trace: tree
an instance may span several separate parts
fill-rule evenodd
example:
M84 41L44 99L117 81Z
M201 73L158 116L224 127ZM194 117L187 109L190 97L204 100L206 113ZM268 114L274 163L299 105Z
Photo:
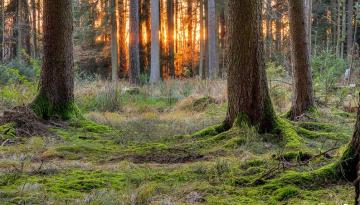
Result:
M44 1L43 28L44 28L43 45L44 52L43 57L43 64L41 74L39 94L34 101L31 106L37 115L42 118L47 119L56 116L67 119L74 117L78 114L74 101L74 73L73 50L73 25L72 4L72 0L62 0L60 1Z
M216 42L217 37L216 32L217 32L216 15L216 9L215 0L208 0L208 42L209 46L208 50L209 54L209 77L210 79L214 79L218 77L219 69L218 59L217 54L217 40Z
M160 41L159 37L160 23L160 17L159 8L160 10L159 0L151 0L151 52L151 66L150 83L156 83L160 81L161 80L160 71Z
M264 56L262 37L262 29L261 16L262 0L243 1L233 0L229 0L229 38L228 59L229 63L228 84L228 110L225 122L227 127L231 127L236 119L243 120L251 125L258 126L260 132L264 132L272 130L275 125L275 116L272 105L267 85L267 80L265 70Z
M120 59L119 65L119 69L118 69L120 73L125 73L127 64L126 49L126 35L124 35L126 32L126 25L125 18L126 20L125 13L125 5L124 0L118 0L118 4L119 20L118 36L119 56L119 61Z
M35 0L31 0L32 19L32 34L33 46L33 50L32 55L33 53L33 58L36 58L38 55L38 48L37 39L37 35L36 12L36 4Z
M305 13L304 1L294 0L289 0L289 15L290 29L291 49L293 69L294 87L294 93L291 111L290 112L290 116L292 120L299 116L303 114L314 106L314 102L312 82L312 75L310 65L309 43L308 42L309 39L307 33L307 19Z
M169 54L168 52L169 58L168 67L169 67L171 79L175 77L175 63L174 65L175 57L175 51L174 32L175 23L174 20L174 0L167 0L167 12L168 28L167 39L169 50Z
M0 58L2 63L5 59L5 2L3 1L2 0L0 5L1 13L1 35L0 33L1 40L0 38L1 47L0 54L1 54Z
M134 1L130 1L130 29L129 48L130 56L129 69L129 73L130 83L133 84L140 84L140 68L139 47L139 1L137 0L132 0Z
M113 82L117 82L118 78L118 47L117 30L116 11L116 0L111 0L110 10L111 14L110 16L111 26L111 55L112 75L112 80Z
M353 47L353 43L354 27L353 23L354 15L354 0L347 0L347 12L348 10L347 17L347 42L346 46L347 50L347 55L350 62L351 60L349 59L351 59Z

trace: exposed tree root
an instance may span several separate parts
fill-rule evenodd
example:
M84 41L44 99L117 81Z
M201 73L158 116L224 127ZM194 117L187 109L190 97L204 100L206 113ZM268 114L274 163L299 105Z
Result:
M23 106L21 107L16 107L11 110L6 110L3 115L0 119L0 125L11 124L13 129L15 130L15 132L16 136L21 137L43 136L47 136L51 134L49 130L50 124L39 118L37 116L30 108ZM4 130L4 132L9 132L9 129L8 131Z

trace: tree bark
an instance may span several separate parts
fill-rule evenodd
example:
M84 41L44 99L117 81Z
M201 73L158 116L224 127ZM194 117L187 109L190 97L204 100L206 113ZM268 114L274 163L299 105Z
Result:
M206 35L205 37L204 20L204 5L203 1L205 0L200 0L200 47L199 64L199 75L201 79L205 79L204 66L204 46Z
M130 2L130 27L129 50L130 54L129 73L130 83L133 84L140 84L140 68L139 47L139 1L137 0L133 0L131 1Z
M266 132L272 130L275 125L275 116L268 90L266 74L265 69L261 14L262 0L241 1L237 0L229 0L229 42L228 59L229 63L228 84L228 110L225 124L230 128L236 120L244 121L250 125L258 126L260 132Z
M168 61L168 67L170 72L170 76L171 78L175 78L175 58L174 31L174 25L175 27L174 18L174 0L167 0L167 14L168 26L167 39L169 51L168 56L169 54Z
M354 0L347 0L347 37L347 42L346 46L347 50L347 55L350 62L350 60L352 55L353 45L354 26L353 24L354 12Z
M150 83L156 83L160 81L161 80L160 69L160 41L159 37L160 25L160 9L159 0L151 0L151 52L151 66Z
M217 52L217 38L216 31L217 33L216 14L216 9L215 0L208 0L208 34L209 54L209 79L215 79L218 77L219 71L219 66Z
M299 116L303 114L311 108L314 107L314 102L312 82L312 77L310 65L310 59L308 43L308 38L306 25L307 25L306 21L304 5L304 1L294 0L289 0L289 14L290 30L291 48L293 68L294 89L294 93L291 111L290 112L290 116L292 120Z
M33 48L33 58L37 58L38 54L38 46L37 42L38 38L37 33L37 23L36 8L36 4L35 0L31 0L32 14L32 32Z
M125 5L124 0L118 0L118 4L119 20L118 36L119 56L119 66L118 73L120 73L123 75L125 75L126 70L127 66L127 61L126 42L126 34L125 36L126 30L126 24L125 19L126 21L125 12Z
M43 14L44 42L43 40L44 52L43 63L40 82L40 88L38 96L32 104L32 107L37 115L42 118L47 119L55 116L59 116L63 119L68 119L73 117L78 113L74 101L74 73L73 50L73 26L72 1L70 0L52 1L48 0L44 2Z
M4 62L5 60L5 5L4 1L1 1L0 7L1 11L1 33L0 37L1 37L0 41L1 45L0 56L1 62Z
M116 11L117 6L116 4L116 0L111 0L110 10L111 32L111 55L112 75L112 80L115 84L118 80L118 47L117 30Z

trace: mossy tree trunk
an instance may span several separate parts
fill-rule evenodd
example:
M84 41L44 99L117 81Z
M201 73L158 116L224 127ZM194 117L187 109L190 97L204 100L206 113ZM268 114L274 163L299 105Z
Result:
M43 57L43 64L40 82L40 87L38 96L31 105L34 110L39 117L46 119L57 116L67 120L77 114L76 106L74 104L74 78L73 45L73 24L72 5L71 0L62 0L60 1L44 1L43 9L44 13L43 22L44 33L43 40L43 46L44 50Z
M310 65L309 43L308 40L309 40L307 32L307 19L305 13L305 5L304 1L294 0L289 0L289 14L290 30L291 48L293 69L294 87L294 93L291 111L290 112L290 118L295 119L303 114L314 106L314 102L312 82L312 77Z
M229 43L228 58L229 62L228 85L229 105L225 124L230 128L238 117L241 120L245 120L251 125L258 126L260 132L264 132L272 130L276 124L275 116L268 90L263 51L261 15L262 1L258 0L247 1L229 0Z

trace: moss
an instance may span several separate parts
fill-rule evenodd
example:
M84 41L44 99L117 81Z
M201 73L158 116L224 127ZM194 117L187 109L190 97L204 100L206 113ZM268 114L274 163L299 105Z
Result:
M217 135L227 130L225 124L219 124L221 125L217 125L211 126L209 127L199 131L193 134L192 137L195 138L209 137Z
M304 143L303 139L299 136L295 128L290 122L285 119L279 118L277 118L277 126L274 132L277 133L281 134L284 140L285 146L285 148L294 149L300 149L303 147Z
M0 125L0 140L4 140L14 138L16 137L16 132L14 128L15 124L13 123L6 123L8 124Z
M305 129L306 128L299 128L297 129L299 134L310 139L314 139L321 138L321 137L330 139L335 140L347 140L348 138L349 137L341 133L335 133L321 132L317 132Z
M38 117L42 118L43 119L49 119L53 117L59 117L64 120L67 120L77 118L82 118L80 111L76 105L74 101L72 101L57 105L53 105L48 98L44 95L41 94L36 97L36 99L31 103L31 107Z
M287 187L280 188L274 192L274 198L278 201L283 201L296 196L299 195L300 191L299 188L298 188L294 186L285 186Z

